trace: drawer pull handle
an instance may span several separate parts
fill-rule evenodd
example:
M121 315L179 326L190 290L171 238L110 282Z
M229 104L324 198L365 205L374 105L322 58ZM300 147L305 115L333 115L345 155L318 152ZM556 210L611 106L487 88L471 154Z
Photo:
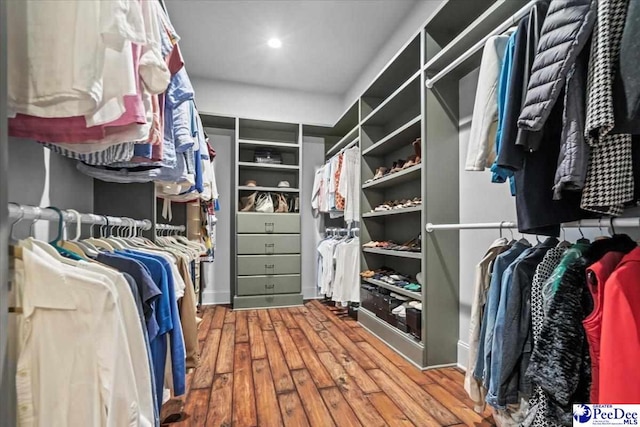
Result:
M275 223L271 222L265 222L265 232L268 233L274 233Z
M265 298L266 302L271 303L275 300L275 297L271 296L269 296Z
M266 284L265 287L267 289L274 289L275 287L275 285L273 284Z
M275 252L275 244L273 243L267 244L269 243L265 243L265 254L269 254L267 255L274 254Z
M273 264L265 264L265 274L274 274L275 269L275 265ZM271 273L269 273L269 270L271 270Z

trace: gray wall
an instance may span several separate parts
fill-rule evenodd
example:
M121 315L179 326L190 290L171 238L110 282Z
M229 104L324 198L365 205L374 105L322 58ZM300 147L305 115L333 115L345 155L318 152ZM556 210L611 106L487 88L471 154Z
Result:
M301 218L301 261L302 265L301 278L303 297L307 299L316 298L318 294L317 289L317 246L324 234L322 215L314 217L311 207L311 196L315 171L324 164L324 138L306 136L304 139L302 151L303 159L302 159L300 204Z
M198 109L203 113L235 117L245 117L253 119L319 125L333 125L343 111L342 98L337 95L324 94L274 88L201 78L191 78L198 102Z
M9 138L9 169L8 188L9 202L37 206L54 206L64 209L74 209L83 213L89 213L93 211L93 179L78 172L75 166L75 161L53 153L31 140L15 138ZM38 238L48 239L48 229L55 229L56 224L43 222L38 222L35 227ZM25 237L28 232L29 225L26 221L16 226L16 236Z
M232 213L235 209L231 205L233 198L231 179L235 167L232 163L232 158L235 142L235 134L233 130L206 128L206 132L216 153L215 166L215 172L219 195L220 209L216 214L217 220L215 240L216 250L213 265L207 268L206 278L207 284L202 296L203 304L227 304L231 302L230 288L231 278L230 266L231 260L231 233L230 229L233 218Z

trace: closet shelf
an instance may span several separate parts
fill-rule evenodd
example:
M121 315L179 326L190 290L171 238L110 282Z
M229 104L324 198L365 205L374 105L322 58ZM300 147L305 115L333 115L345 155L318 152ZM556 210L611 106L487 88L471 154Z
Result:
M362 214L362 218L372 218L388 216L404 214L416 212L420 212L422 209L422 205L407 208L373 212L369 212Z
M424 68L427 75L431 77L449 66L473 47L479 47L474 52L462 61L458 63L450 70L451 74L459 78L477 67L481 57L484 44L490 36L502 33L511 26L516 25L518 19L510 19L520 11L520 15L524 16L522 10L523 2L508 0L498 0L468 26L457 36L427 62ZM533 2L529 2L526 7Z
M239 139L238 141L240 148L263 148L272 148L277 149L281 151L287 151L294 152L298 151L300 147L298 144L282 142L259 140Z
M421 171L422 163L412 166L404 170L389 175L367 183L363 184L362 189L371 189L386 188L417 179L419 179L421 175Z
M409 291L397 286L389 284L383 281L374 279L363 278L364 281L371 284L391 290L395 293L409 297L422 302L422 294L419 292L415 292Z
M362 152L363 157L364 155L380 156L399 149L401 147L410 145L413 141L421 135L421 120L422 116L418 114L418 116L409 121Z
M359 137L359 127L357 124L351 131L335 144L327 151L326 156L329 157L337 152Z
M362 122L363 126L369 125L378 126L385 125L401 114L412 108L419 108L420 98L420 78L421 70L419 70L414 74L393 93L372 111Z
M274 164L265 163L249 162L238 162L239 167L244 168L268 169L271 170L298 170L300 166L296 165Z
M377 248L363 248L363 252L381 255L415 259L422 259L422 252L414 252L393 250L389 250Z
M238 189L240 191L253 191L272 192L277 193L294 192L296 193L300 191L298 188L284 188L274 187L254 186L239 186Z

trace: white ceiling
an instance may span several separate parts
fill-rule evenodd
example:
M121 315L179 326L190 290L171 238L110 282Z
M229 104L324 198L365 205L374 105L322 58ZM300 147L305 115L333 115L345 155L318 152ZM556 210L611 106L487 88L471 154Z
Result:
M346 92L415 5L416 0L166 0L171 19L181 38L180 44L190 76L281 88L340 95ZM283 46L279 49L268 48L267 40L272 37L282 38Z

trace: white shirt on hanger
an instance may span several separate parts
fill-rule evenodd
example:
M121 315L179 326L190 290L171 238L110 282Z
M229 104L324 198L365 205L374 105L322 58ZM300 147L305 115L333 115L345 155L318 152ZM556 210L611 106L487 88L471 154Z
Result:
M12 1L7 3L7 44L13 48L8 51L8 103L11 117L17 113L47 118L80 116L91 114L103 100L103 67L106 47L121 51L126 40L142 45L147 41L139 2L135 0L102 1L79 1L61 0L57 1Z
M20 322L20 354L18 359L16 380L19 426L102 426L115 427L144 425L141 420L136 381L124 324L118 309L117 297L106 282L87 277L86 272L73 272L36 245L30 249L23 248L24 283L16 283L21 288L23 313Z

